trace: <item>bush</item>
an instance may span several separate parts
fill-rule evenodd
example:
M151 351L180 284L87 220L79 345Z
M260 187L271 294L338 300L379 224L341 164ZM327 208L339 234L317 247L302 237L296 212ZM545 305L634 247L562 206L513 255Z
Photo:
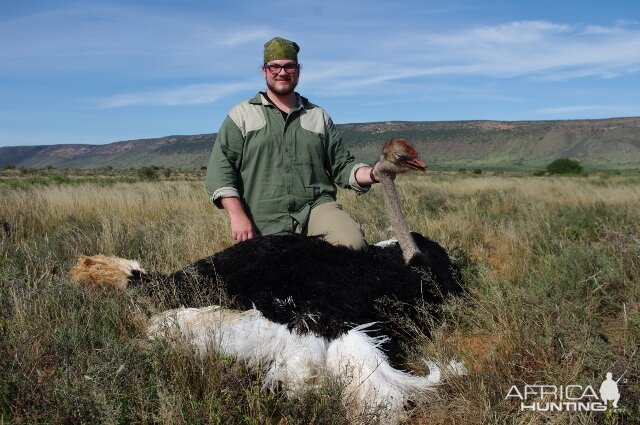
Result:
M143 167L137 171L138 177L143 180L157 180L159 177L158 173L156 168L147 166Z
M72 182L72 181L68 176L61 174L59 175L55 175L50 178L51 182L58 184L68 184Z
M547 167L547 171L552 174L582 174L583 168L577 160L573 160L568 158L560 158L551 162Z
M474 169L473 173L476 174L482 174L482 170L480 169Z

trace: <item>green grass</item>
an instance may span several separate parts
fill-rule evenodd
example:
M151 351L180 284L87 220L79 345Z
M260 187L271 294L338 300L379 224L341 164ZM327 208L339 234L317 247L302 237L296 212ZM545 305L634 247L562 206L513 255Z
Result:
M425 314L425 327L408 350L407 368L424 373L423 356L445 361L454 356L466 362L470 375L450 380L412 410L410 423L617 424L640 423L640 178L634 174L607 173L585 177L548 177L468 172L399 177L398 184L410 227L440 242L461 261L465 283L465 295L444 305L443 321L435 323ZM77 253L115 255L139 260L148 271L171 272L232 244L225 215L209 204L198 172L181 180L177 172L153 182L139 182L134 172L103 171L81 183L75 175L51 184L26 183L14 186L10 181L28 178L17 172L0 183L0 376L0 423L207 423L234 424L348 424L347 408L341 402L343 382L330 382L292 399L282 392L263 391L260 375L232 359L213 352L200 357L183 341L150 342L145 336L146 319L163 308L132 292L121 293L76 288L67 276ZM521 413L517 404L504 398L511 385L543 383L558 385L577 384L599 386L608 370L620 377L621 410L605 413ZM364 197L341 191L340 203L363 224L370 241L389 238L379 187ZM355 423L376 423L374 408L355 419ZM101 178L123 179L113 184L101 184ZM425 337L427 324L431 326L430 338Z

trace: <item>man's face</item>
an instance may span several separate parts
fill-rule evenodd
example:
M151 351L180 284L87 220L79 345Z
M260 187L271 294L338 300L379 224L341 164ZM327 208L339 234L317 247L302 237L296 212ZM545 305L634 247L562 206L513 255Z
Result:
M299 75L299 69L298 64L294 61L286 59L281 60L274 60L267 63L263 68L263 73L267 86L270 90L272 92L279 95L287 95L293 92L298 83Z

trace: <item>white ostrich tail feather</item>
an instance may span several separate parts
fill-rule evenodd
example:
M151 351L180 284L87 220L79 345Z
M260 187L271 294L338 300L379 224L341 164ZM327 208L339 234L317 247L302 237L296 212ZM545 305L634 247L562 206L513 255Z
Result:
M380 348L380 338L375 338L367 335L366 330L373 324L366 324L353 329L330 344L327 353L327 369L329 374L346 380L347 397L353 400L362 407L369 405L386 407L385 423L395 423L402 416L403 408L407 401L419 397L438 383L440 378L439 369L435 367L427 377L413 375L407 372L395 369L390 365L386 356Z
M455 358L451 358L447 364L440 366L432 360L427 359L423 359L423 361L430 371L426 378L430 379L435 385L450 377L462 376L466 375L468 371L463 362L458 362Z
M467 374L468 373L468 369L466 367L463 362L459 362L454 358L452 358L449 362L447 366L447 370L451 375L456 376L463 376Z
M441 379L441 371L437 364L434 362L430 360L424 360L425 363L428 368L429 372L429 373L425 378L434 384L434 385L440 383Z
M324 367L328 342L323 338L311 334L301 335L289 331L285 325L274 323L267 319L256 309L244 311L233 310L214 305L202 308L182 308L163 312L152 317L147 328L147 336L152 339L175 335L183 337L194 346L201 355L212 349L245 362L251 367L264 371L263 382L265 388L274 388L280 384L290 391L302 390L306 385L313 384L324 378Z
M367 333L368 332L376 330L371 328L379 322L369 322L355 327L350 330L350 332L359 332L363 334L376 348L380 348L383 344L389 341L391 339L385 335L372 336Z

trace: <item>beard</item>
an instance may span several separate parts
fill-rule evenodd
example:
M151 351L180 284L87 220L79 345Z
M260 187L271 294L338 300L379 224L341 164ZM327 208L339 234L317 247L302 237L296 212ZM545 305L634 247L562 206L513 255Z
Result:
M297 81L291 78L288 80L280 80L282 81L271 80L267 78L266 83L270 91L278 95L288 95L294 92L297 85ZM286 82L286 84L282 83Z

